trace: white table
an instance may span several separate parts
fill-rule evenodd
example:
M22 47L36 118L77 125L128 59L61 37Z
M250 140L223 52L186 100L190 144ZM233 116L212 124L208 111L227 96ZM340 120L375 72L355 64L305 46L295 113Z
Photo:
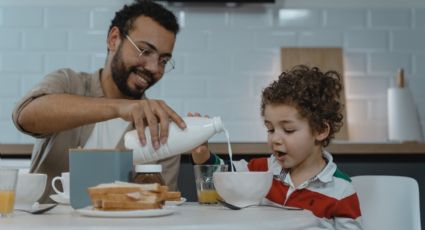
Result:
M267 207L253 207L237 211L230 210L222 206L201 206L196 203L188 202L180 206L176 206L176 212L169 216L136 218L110 218L88 217L82 216L69 206L60 205L50 211L40 215L33 215L16 211L12 217L4 219L0 219L0 230L7 230L25 229L38 230L54 229L63 230L96 230L100 229L104 230L121 229L152 229L159 230L164 229L179 230L204 229L219 230L226 229L237 230L258 229L262 230L271 229L306 229L318 225L318 219L314 217L312 213L308 211L291 211Z

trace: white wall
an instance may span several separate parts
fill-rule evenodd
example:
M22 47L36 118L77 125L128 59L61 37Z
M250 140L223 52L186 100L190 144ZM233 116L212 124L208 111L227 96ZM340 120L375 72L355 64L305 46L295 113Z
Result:
M280 73L279 47L307 46L312 47L344 47L348 119L351 141L385 141L387 137L386 90L392 83L398 68L403 67L419 111L423 128L425 124L425 38L425 3L416 0L402 1L393 0L355 1L326 0L318 1L296 0L289 1L277 0L277 4L257 5L244 5L232 8L222 6L209 7L168 5L179 18L182 28L177 40L174 54L177 65L176 70L168 75L148 93L149 97L163 98L177 111L183 115L190 111L196 111L213 116L221 116L230 133L232 141L265 141L266 134L259 113L260 90ZM11 111L16 101L47 73L62 67L69 67L84 71L93 71L102 66L105 58L105 43L106 31L115 10L130 0L78 0L70 1L24 0L18 1L2 0L0 7L0 143L29 143L33 140L15 130L11 120ZM219 135L212 141L224 141L224 135Z

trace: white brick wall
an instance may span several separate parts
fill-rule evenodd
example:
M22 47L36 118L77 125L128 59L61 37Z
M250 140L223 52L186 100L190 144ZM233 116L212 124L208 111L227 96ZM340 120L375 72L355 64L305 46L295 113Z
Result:
M177 68L149 91L148 96L166 100L176 111L183 115L190 111L195 111L221 117L230 132L232 141L265 141L266 134L259 114L260 90L279 75L280 71L279 48L299 46L318 47L338 46L344 48L346 94L350 134L353 141L385 141L387 136L386 89L394 83L394 77L398 68L404 67L409 87L413 92L423 126L425 126L425 13L425 4L414 0L408 2L416 4L411 8L397 0L353 1L350 6L332 3L339 1L323 0L315 5L309 1L287 1L279 0L273 5L245 5L237 7L169 6L176 14L182 26L174 52ZM66 1L28 0L17 1L3 0L0 6L0 143L29 143L32 139L19 133L12 125L10 114L15 102L46 74L58 68L69 67L83 71L93 71L102 66L105 60L105 40L107 29L116 9L129 0ZM225 141L224 135L217 135L212 141Z

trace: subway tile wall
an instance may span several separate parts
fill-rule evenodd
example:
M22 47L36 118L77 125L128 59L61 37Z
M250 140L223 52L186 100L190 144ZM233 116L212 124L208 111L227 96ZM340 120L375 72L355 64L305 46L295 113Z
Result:
M266 140L266 133L259 112L261 90L280 74L279 47L340 47L344 49L345 77L349 132L351 141L387 141L387 88L392 86L398 68L404 67L408 85L413 94L423 129L425 125L425 9L404 7L376 8L357 7L353 8L286 8L276 5L243 6L232 8L227 7L169 6L178 16L182 29L178 37L174 52L177 68L148 92L148 97L164 99L181 115L195 111L212 116L221 116L234 142L262 142ZM104 65L106 54L105 40L110 21L115 11L121 4L118 0L116 5L86 4L63 6L53 4L30 6L0 5L0 143L31 143L33 139L18 132L11 122L11 112L16 101L46 74L58 68L68 67L83 71L94 71ZM226 141L224 135L218 135L211 141L216 142Z

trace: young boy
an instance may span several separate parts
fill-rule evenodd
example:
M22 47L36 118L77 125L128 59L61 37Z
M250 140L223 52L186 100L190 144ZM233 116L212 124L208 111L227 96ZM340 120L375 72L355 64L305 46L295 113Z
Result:
M264 201L282 205L299 207L310 211L321 220L322 227L329 229L362 229L360 208L357 195L349 177L337 169L332 157L324 148L329 144L334 135L342 125L342 104L338 101L342 87L338 73L331 71L324 73L317 68L309 68L305 66L297 66L288 72L284 72L262 92L261 113L268 132L268 142L273 154L267 158L256 158L247 162L243 160L234 162L234 168L238 171L265 171L270 170L274 175L272 186ZM209 152L208 148L204 145L192 150L192 157L195 164L205 164L224 163L218 156Z

